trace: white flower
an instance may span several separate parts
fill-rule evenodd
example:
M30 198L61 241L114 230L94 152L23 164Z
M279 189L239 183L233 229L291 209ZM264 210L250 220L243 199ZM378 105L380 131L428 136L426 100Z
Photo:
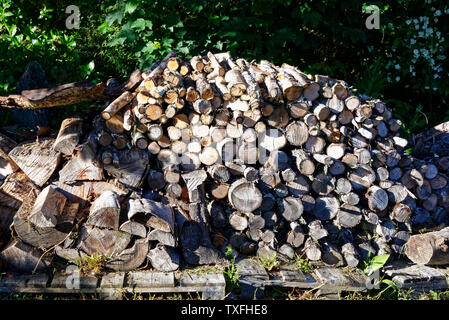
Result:
M416 72L412 72L412 76L416 76Z
M435 12L435 16L440 16L442 14L440 10L438 10Z
M399 82L400 81L400 77L398 76L395 78L396 82Z
M416 43L416 39L411 39L410 42L412 45Z
M409 20L406 20L406 24L409 25L411 22L410 18Z
M395 67L395 69L399 70L400 69L400 65L398 64L396 64Z

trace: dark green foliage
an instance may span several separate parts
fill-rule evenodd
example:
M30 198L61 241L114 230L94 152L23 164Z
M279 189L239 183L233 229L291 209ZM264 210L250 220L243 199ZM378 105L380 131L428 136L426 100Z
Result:
M278 64L285 62L292 64L309 73L327 74L352 84L362 93L386 100L403 121L410 134L449 119L449 114L445 107L449 96L448 70L446 54L449 42L444 36L449 34L448 3L442 0L419 1L399 0L387 2L340 1L334 0L225 0L221 1L201 0L165 0L99 1L85 0L65 2L57 0L45 1L1 0L0 17L0 53L2 64L0 71L0 95L13 94L16 82L28 62L35 60L42 64L52 85L86 79L105 82L110 76L124 79L137 67L146 69L172 49L187 57L212 51L230 51L234 56L249 59L266 59ZM66 15L65 8L70 4L78 5L81 13L80 29L67 30L65 26ZM375 4L380 8L380 29L366 29L365 21L369 14L363 11Z

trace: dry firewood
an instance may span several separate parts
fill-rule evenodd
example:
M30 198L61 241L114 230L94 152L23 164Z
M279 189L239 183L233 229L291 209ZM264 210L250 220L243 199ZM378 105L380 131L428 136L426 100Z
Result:
M323 174L325 173L319 173L315 178L312 183L312 189L319 195L324 196L330 194L335 188L335 184L336 180L334 176Z
M200 56L195 56L190 59L190 64L194 71L199 71L203 70L204 66L204 64Z
M148 70L142 73L142 77L146 80L144 80L145 86L147 90L150 90L157 86L160 82L162 78L162 74L166 67L169 59L177 55L175 51L172 51L166 55L162 61L151 68L151 70Z
M129 271L134 270L141 266L144 262L146 258L149 248L148 241L145 239L138 239L131 248L123 250L119 255L115 257L111 260L106 263L106 267L111 269L115 271Z
M18 239L13 239L7 246L0 254L0 261L2 261L4 268L7 268L7 270L14 271L22 273L30 273L34 271L38 272L42 272L47 270L50 266L51 262L48 257L43 257L41 260L41 253L38 249L23 242Z
M57 216L61 214L64 208L66 201L65 196L52 187L48 185L37 197L34 206L31 212L28 217L28 220L36 226L40 228L48 228L55 227L57 223Z
M150 241L156 241L166 246L172 247L176 247L176 240L174 236L171 232L165 232L161 230L155 229L149 232L147 236L147 240Z
M62 211L57 211L61 209L61 205L65 198L58 196L53 199L49 199L57 207L53 207L48 201L45 205L46 196L50 194L51 187L48 187L48 192L43 192L38 203L36 203L38 193L32 190L28 193L26 198L14 217L14 230L22 241L35 247L47 249L64 240L71 229L79 207L79 204L72 204L62 205ZM47 220L42 216L45 215L56 218L55 224L58 228L48 227L41 228L29 222L29 216L33 213L41 217L38 221Z
M369 187L365 195L368 200L368 205L371 210L376 211L382 211L386 209L388 205L388 195L386 191L376 186L372 186L370 187Z
M328 236L328 231L324 228L319 220L314 220L308 224L309 232L310 237L315 240L319 240L324 238Z
M445 228L439 231L430 232L411 236L405 247L405 253L409 259L418 264L435 265L443 265L448 263L447 243L449 238L448 232L449 228Z
M328 145L326 149L326 154L332 158L335 159L340 159L344 156L345 152L345 145L341 143L332 143Z
M97 164L96 160L97 147L94 135L93 137L91 134L87 139L85 143L81 147L81 149L75 157L68 161L66 165L59 171L59 181L66 182L84 180L103 180L103 171L101 167Z
M228 199L231 205L237 210L241 212L252 212L261 206L262 199L262 195L258 188L256 187L254 183L249 182L244 178L236 181L230 186L228 193Z
M9 152L9 156L17 165L36 185L41 186L45 184L56 169L60 162L61 154L53 149L54 139L41 139L33 143L24 143L17 146Z
M158 202L152 200L146 199L130 199L128 207L128 218L131 219L135 215L139 213L151 214L151 216L146 225L165 232L174 232L174 216L172 208L168 206Z
M125 91L116 99L103 110L101 114L103 119L108 120L124 107L126 105L131 102L135 95L128 91Z
M29 90L22 90L21 94L19 95L14 94L7 97L0 97L0 106L6 108L34 109L47 108L58 106L64 106L83 102L99 100L105 100L106 98L105 91L107 87L104 83L93 84L88 81L81 81L62 85L48 89L48 88Z
M340 267L344 265L344 259L343 257L337 248L333 244L328 241L324 241L321 246L322 250L321 260L327 265L330 265L336 267Z
M117 160L119 165L117 168L114 164L106 165L105 164L104 168L110 174L118 179L118 181L126 187L136 188L140 186L143 181L143 179L148 167L148 153L143 150L125 150L117 152Z
M287 101L292 101L296 100L301 96L303 89L299 83L297 83L296 79L293 77L288 73L284 71L285 72L278 73L277 78L278 83L282 90L282 92Z
M144 225L138 222L129 220L125 222L120 226L119 230L141 238L146 238L147 235L146 228Z
M319 247L314 241L313 239L309 237L305 242L303 250L309 260L314 261L320 260L322 255L321 251Z
M291 197L287 197L278 202L279 211L286 220L290 222L294 221L300 218L302 214L304 209L301 200L298 198Z
M308 128L306 124L304 122L300 121L295 121L297 122L291 122L286 128L286 137L289 143L294 146L300 146L304 144L307 140L309 136L308 132Z
M162 245L158 245L153 249L149 250L148 254L148 258L153 268L159 271L164 272L173 272L179 268L180 260L179 255L174 248Z
M53 146L55 150L62 153L66 155L71 155L78 144L82 129L82 118L68 118L63 120L57 137Z
M291 229L288 233L286 242L287 241L293 248L298 248L304 243L305 237L303 230L300 224L296 222L291 222L290 225L290 229Z
M393 219L399 222L404 223L408 221L410 217L411 213L411 211L410 207L405 204L399 203L397 203L393 208L390 215L391 219Z
M81 227L80 235L78 239L78 248L85 252L88 255L97 254L101 254L108 257L113 257L118 255L123 252L128 245L131 239L131 235L125 232L117 231L116 230L102 229L96 227L85 226Z
M313 154L317 154L321 153L324 149L326 145L326 143L324 139L320 137L313 136L309 136L305 144L305 150Z
M113 230L118 230L119 226L120 206L117 194L111 191L104 191L94 202L91 207L88 219L86 224L102 228L105 228Z
M353 205L345 203L345 204L341 205L339 211L337 215L337 220L340 226L344 227L345 228L351 228L355 227L361 222L362 218L361 210L357 207Z
M335 197L329 196L326 196L322 197L316 198L316 202L314 208L314 213L315 217L321 220L330 220L334 218L337 214L339 210L340 204L339 206L339 202Z
M369 188L375 180L375 173L373 169L367 165L362 164L358 166L348 174L348 178L350 181L354 190L358 191Z

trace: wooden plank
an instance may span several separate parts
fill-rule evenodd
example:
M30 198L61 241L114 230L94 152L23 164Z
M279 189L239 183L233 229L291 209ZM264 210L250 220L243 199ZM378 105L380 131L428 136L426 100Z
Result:
M92 292L92 291L96 291L96 289L98 285L99 280L97 277L93 276L87 276L79 275L79 290L78 288L70 289L67 287L67 281L69 276L71 276L70 274L62 273L58 273L54 275L50 285L50 288L54 288L71 290L80 291L84 291L88 290Z
M269 280L269 276L265 269L262 265L256 261L252 259L244 259L237 262L238 273L239 277L239 283L241 287L241 292L240 297L243 299L253 299L254 297L259 299L263 297L265 285L265 281Z
M123 287L125 276L125 272L117 272L115 273L109 273L103 276L101 280L100 287L101 288L118 288L116 289Z
M137 289L142 290L142 292L149 292L143 290L167 287L171 288L175 287L174 273L152 272L145 272L137 271L128 273L128 276L124 287L129 288L132 290Z
M226 284L223 274L202 274L182 273L179 280L180 286L225 286Z
M13 277L9 277L5 276L0 282L0 287L4 288L8 288L15 291L25 288L46 288L50 277L46 274L37 274L35 275L14 275Z
M340 269L325 267L317 269L314 273L317 277L324 285L322 289L323 292L329 292L352 291L358 291L366 289L366 277L361 276L361 274L350 276L344 274Z
M415 290L425 291L434 290L440 290L449 288L446 278L446 274L441 271L437 269L422 265L414 265L409 267L392 270L387 270L386 274L392 277L392 281L396 283L400 288L407 289L412 288Z

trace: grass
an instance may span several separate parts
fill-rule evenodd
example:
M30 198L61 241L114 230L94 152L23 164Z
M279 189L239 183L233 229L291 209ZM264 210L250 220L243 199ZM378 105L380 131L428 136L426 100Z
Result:
M305 259L298 255L295 255L294 262L299 270L303 272L304 273L310 273L312 272L312 268L308 259L308 258Z
M228 246L225 255L229 262L228 266L224 269L223 273L225 278L226 284L226 295L233 294L239 294L241 289L240 286L239 282L238 267L235 262L235 258L232 253L233 253L232 247Z
M93 254L90 256L85 256L75 260L70 260L68 261L78 266L79 270L81 274L92 274L96 275L101 273L105 264L108 260L107 257L101 254Z
M264 268L268 271L271 271L278 268L279 266L279 261L277 260L277 256L275 251L271 257L258 257L259 261Z

